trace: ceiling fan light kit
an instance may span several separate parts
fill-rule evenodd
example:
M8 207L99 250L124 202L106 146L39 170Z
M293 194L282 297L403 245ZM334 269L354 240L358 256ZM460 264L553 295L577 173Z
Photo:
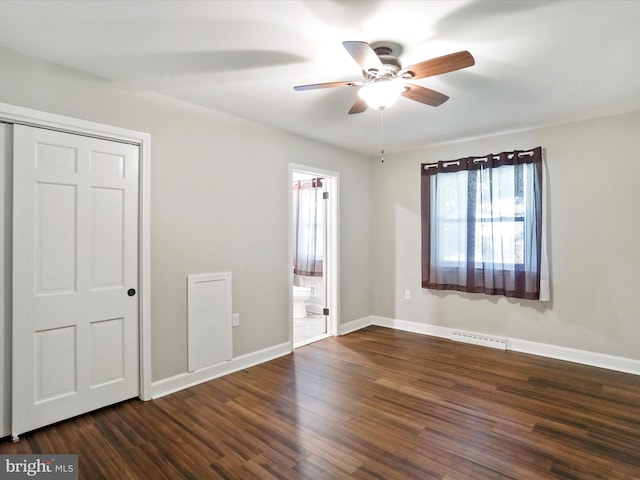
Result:
M389 107L400 96L431 106L438 106L445 102L449 97L441 93L408 81L442 74L469 67L475 64L473 56L467 51L462 51L435 58L402 68L399 56L402 52L402 46L394 42L383 41L370 44L360 41L344 41L343 46L361 68L364 81L343 81L294 86L294 90L299 91L347 86L352 87L361 87L358 91L358 97L348 113L355 114L364 112L368 107L382 109Z
M401 83L395 80L379 79L381 80L376 80L360 88L357 93L360 98L363 99L370 108L381 109L381 110L387 108L395 103L400 95L406 90L406 87Z

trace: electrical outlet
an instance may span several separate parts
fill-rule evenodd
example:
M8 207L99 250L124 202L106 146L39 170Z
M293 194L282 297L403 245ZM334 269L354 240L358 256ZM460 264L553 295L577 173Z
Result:
M232 326L235 327L239 326L240 322L240 317L239 313L236 313L232 314Z
M411 291L409 290L405 290L404 295L404 299L407 300L411 300Z

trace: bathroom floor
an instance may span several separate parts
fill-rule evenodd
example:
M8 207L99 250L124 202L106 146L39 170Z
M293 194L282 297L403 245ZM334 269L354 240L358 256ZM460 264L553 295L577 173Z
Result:
M310 313L306 318L298 318L294 319L294 347L298 347L324 337L327 331L325 318L323 315L313 314Z

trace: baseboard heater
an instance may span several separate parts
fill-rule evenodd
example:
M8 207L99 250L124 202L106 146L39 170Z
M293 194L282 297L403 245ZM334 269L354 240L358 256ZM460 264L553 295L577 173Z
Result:
M465 331L453 330L451 335L451 339L457 341L498 349L506 350L507 337L500 337Z

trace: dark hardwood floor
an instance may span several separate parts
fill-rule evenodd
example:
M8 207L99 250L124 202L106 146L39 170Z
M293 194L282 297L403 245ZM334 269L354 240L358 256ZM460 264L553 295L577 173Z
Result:
M640 479L640 377L616 372L512 352L506 352L377 327L371 327L342 337L331 338L297 349L294 354L152 401L130 401L24 435L16 445L5 439L0 443L0 453L78 453L80 478L95 479L410 479Z

